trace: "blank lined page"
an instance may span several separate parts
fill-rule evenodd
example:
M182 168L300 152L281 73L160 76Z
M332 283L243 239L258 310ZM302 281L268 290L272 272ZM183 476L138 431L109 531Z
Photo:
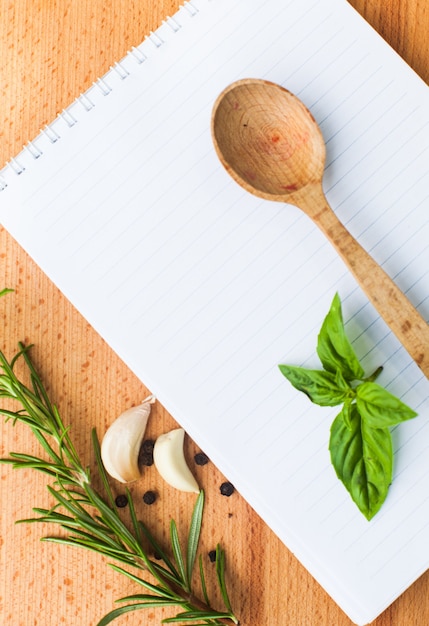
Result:
M250 77L270 79L295 93L310 109L320 126L328 148L324 190L339 219L399 286L427 321L429 314L429 89L343 0L264 0L192 0L76 101L0 173L0 216L3 224L206 453L357 625L372 621L428 567L429 519L429 383L375 311L327 240L297 208L252 197L231 180L216 158L210 135L211 109L218 94L233 80ZM348 335L368 374L383 364L380 383L417 411L420 416L393 429L395 460L393 485L381 511L370 523L362 516L335 475L328 453L329 429L338 409L316 407L290 386L277 369L280 363L319 367L315 351L318 331L336 291L340 294Z

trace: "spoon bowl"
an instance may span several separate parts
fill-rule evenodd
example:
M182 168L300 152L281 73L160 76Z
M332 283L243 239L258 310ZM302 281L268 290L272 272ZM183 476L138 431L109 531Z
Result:
M375 262L335 216L324 195L322 185L325 162L325 145L321 131L311 113L297 97L279 85L261 79L243 79L230 84L217 98L213 108L211 128L213 142L220 161L234 180L250 193L265 199L293 204L305 212L329 239L372 303L424 373L429 379L429 326L385 272Z
M299 99L285 89L275 84L261 80L241 80L229 86L220 96L215 104L212 124L214 143L219 157L233 178L242 186L252 193L264 198L291 203L292 195L309 184L319 184L322 179L325 163L325 144L319 128L311 114Z

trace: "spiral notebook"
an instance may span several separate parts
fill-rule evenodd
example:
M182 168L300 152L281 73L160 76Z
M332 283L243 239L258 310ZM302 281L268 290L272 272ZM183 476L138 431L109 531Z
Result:
M246 77L264 78L285 86L304 101L320 125L328 147L324 189L339 218L408 296L424 318L429 319L429 89L344 0L191 0L59 115L0 172L0 221L184 428L356 624L368 624L398 596L429 566L429 383L379 317L322 234L296 208L261 200L247 194L231 180L216 158L210 135L211 106L219 93L232 81ZM315 407L284 380L276 366L282 362L318 367L315 350L318 329L337 290L341 296L347 332L368 373L384 363L381 383L419 413L419 417L394 429L395 466L393 483L381 512L369 523L358 511L332 470L327 449L330 425L337 409Z

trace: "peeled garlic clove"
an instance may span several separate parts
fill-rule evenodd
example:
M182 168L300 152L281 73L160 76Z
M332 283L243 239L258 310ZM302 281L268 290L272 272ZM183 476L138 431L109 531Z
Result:
M184 454L184 440L185 432L182 428L178 428L162 435L158 437L155 443L153 453L155 466L162 477L168 484L182 491L188 492L199 493L200 489L186 462Z
M119 416L110 426L106 432L101 443L101 456L105 469L110 476L123 483L132 482L140 477L138 462L139 452L143 439L152 404L155 402L155 397L151 395L138 406L130 408Z

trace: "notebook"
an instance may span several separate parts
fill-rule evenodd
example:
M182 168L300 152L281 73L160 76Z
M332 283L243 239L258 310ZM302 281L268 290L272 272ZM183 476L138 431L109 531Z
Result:
M281 84L301 98L319 123L328 147L324 189L339 218L406 294L425 319L429 319L429 89L344 0L191 0L78 98L0 171L0 221L183 427L352 620L359 625L371 622L429 566L429 383L374 310L334 250L308 218L295 207L263 200L246 193L230 178L217 159L210 136L211 109L217 96L230 82L247 77L263 78ZM315 351L317 333L336 291L341 295L347 334L368 373L383 364L380 383L418 412L420 416L393 429L395 457L394 480L382 510L369 522L362 516L333 472L328 451L329 427L338 409L316 407L290 385L279 372L278 363L319 367Z

